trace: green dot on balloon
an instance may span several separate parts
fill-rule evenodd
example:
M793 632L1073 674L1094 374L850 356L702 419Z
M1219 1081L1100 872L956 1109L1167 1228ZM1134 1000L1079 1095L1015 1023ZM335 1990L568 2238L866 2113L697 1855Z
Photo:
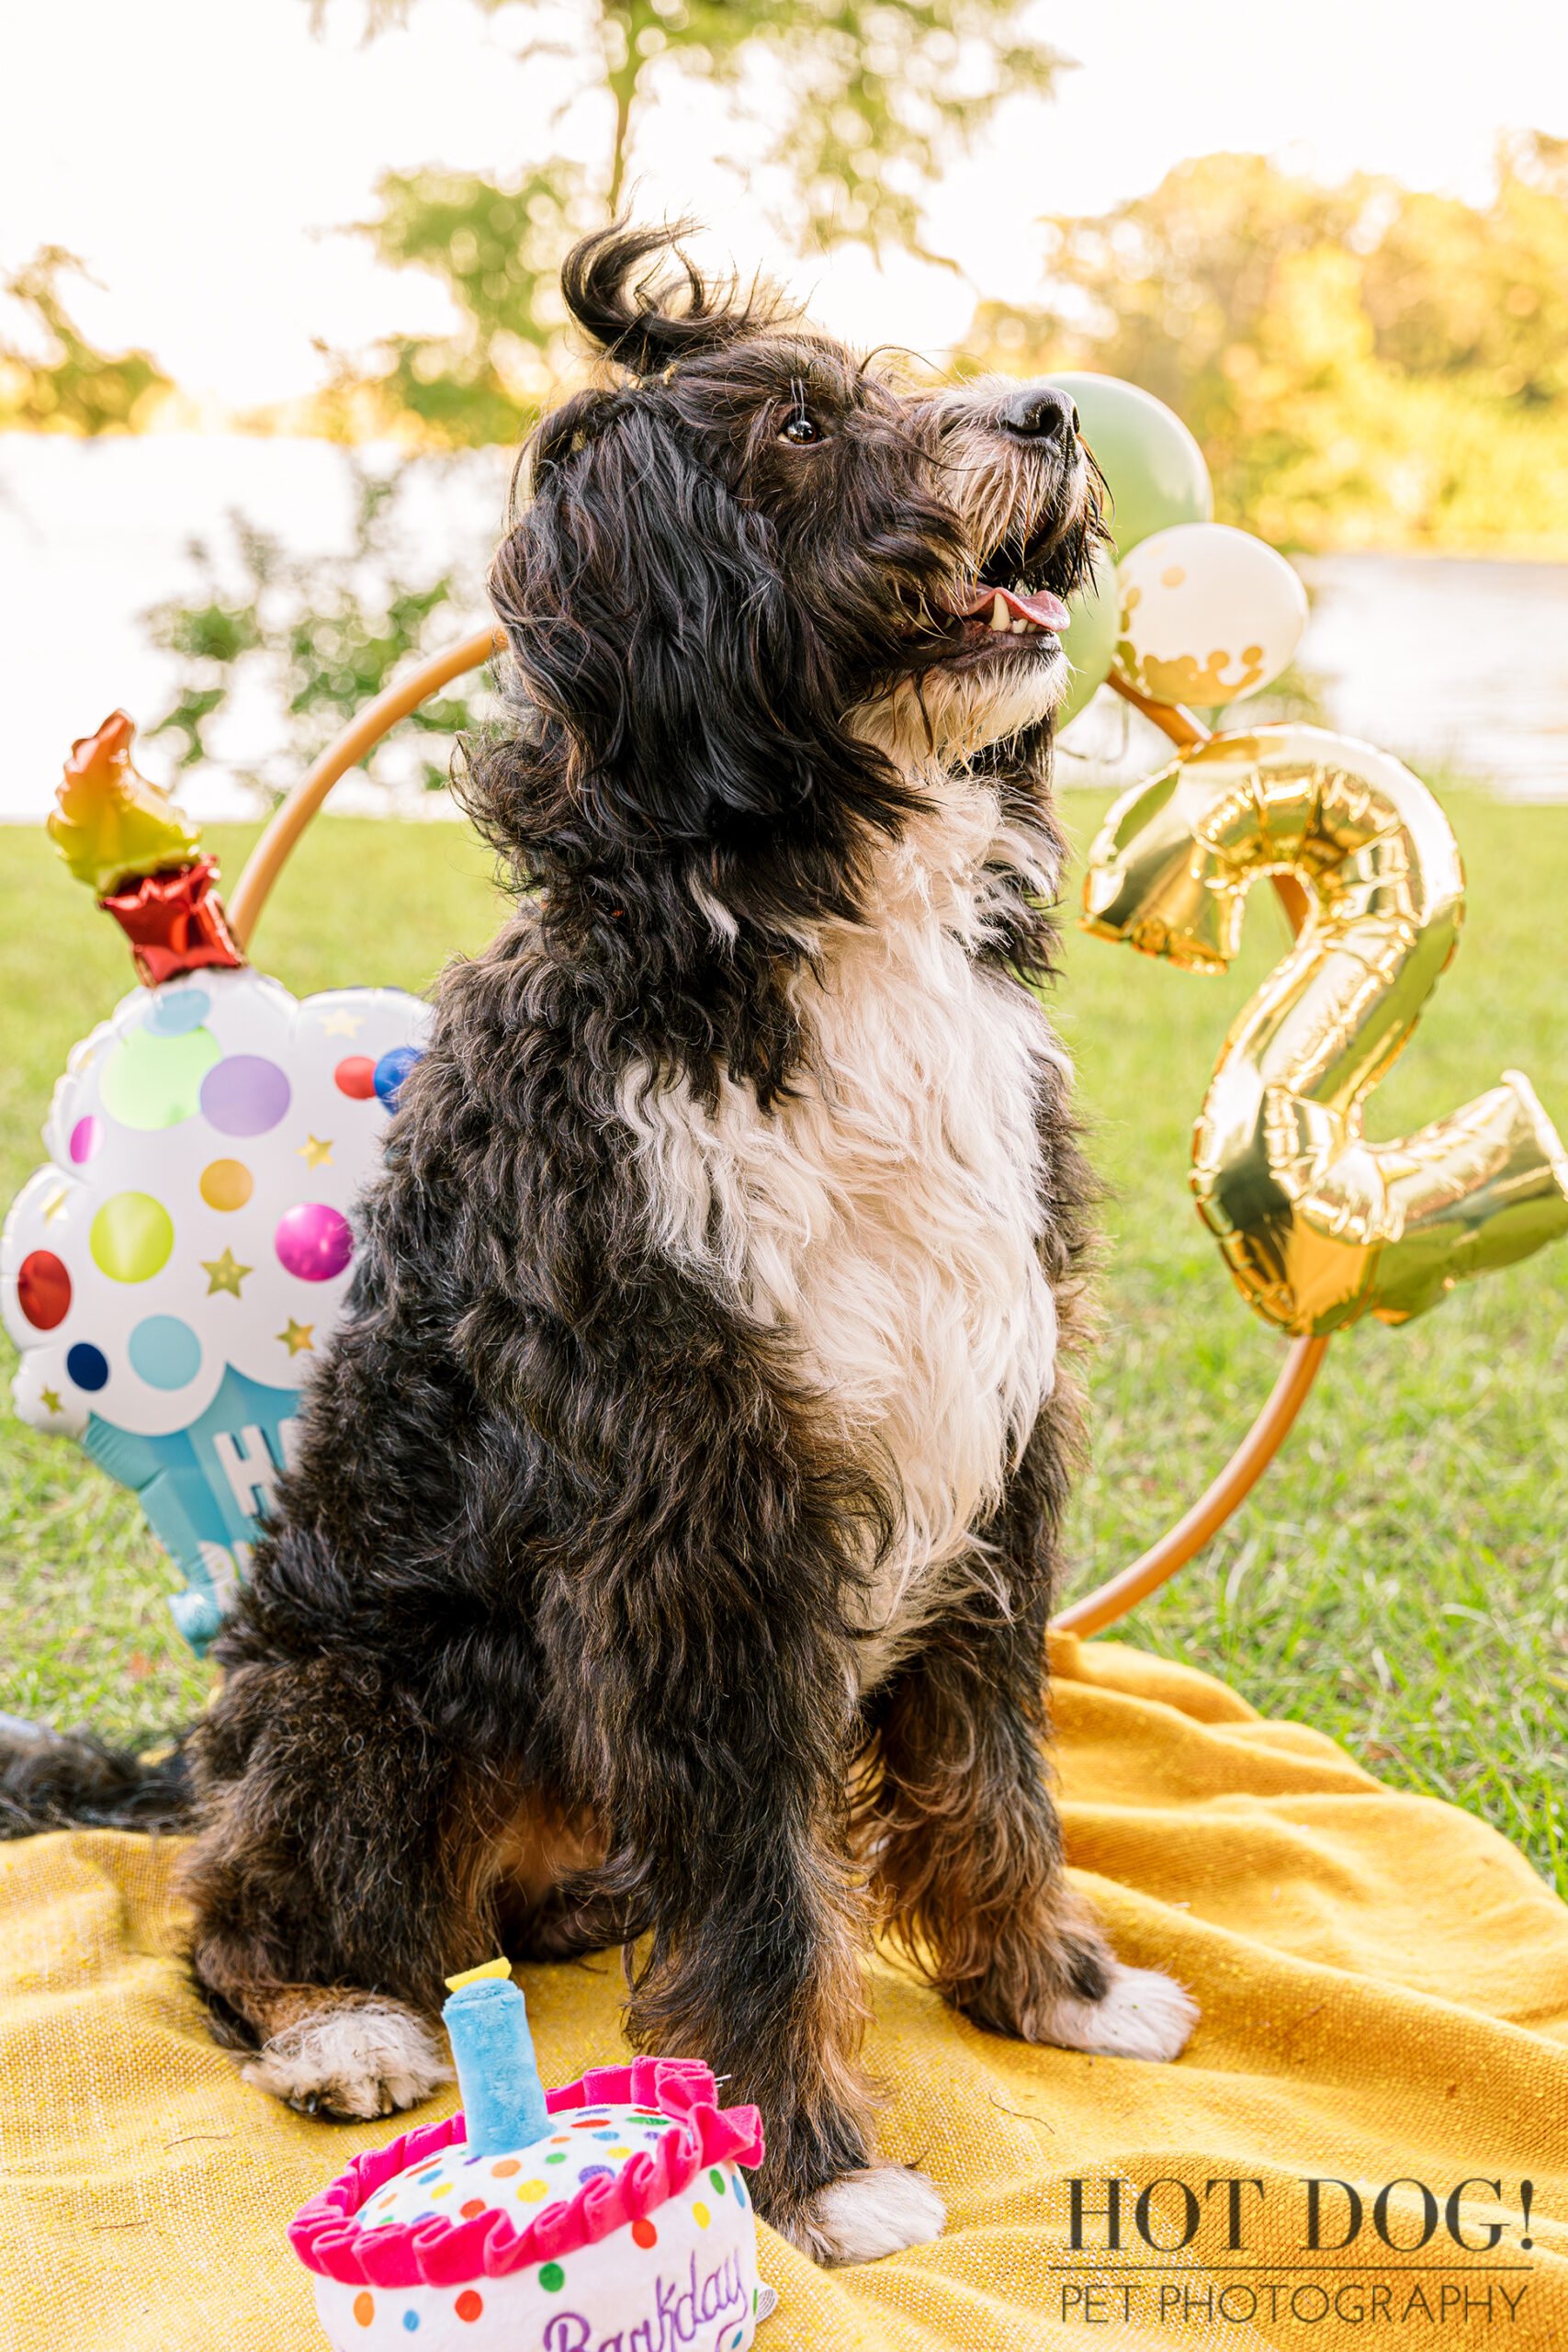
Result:
M98 1211L90 1228L89 1244L93 1260L110 1279L128 1283L142 1282L156 1274L168 1261L174 1243L174 1225L165 1208L151 1195L137 1192L126 1192L112 1196Z
M716 2169L710 2169L709 2178L712 2185L716 2193L723 2195L726 2186L724 2176Z
M197 1108L202 1080L221 1057L218 1042L207 1029L200 1026L172 1037L137 1029L120 1042L107 1057L100 1080L100 1096L105 1108L118 1124L140 1132L169 1127L193 1116Z
M558 2291L564 2284L564 2268L558 2263L550 2262L542 2267L539 2277L541 2286L550 2292Z

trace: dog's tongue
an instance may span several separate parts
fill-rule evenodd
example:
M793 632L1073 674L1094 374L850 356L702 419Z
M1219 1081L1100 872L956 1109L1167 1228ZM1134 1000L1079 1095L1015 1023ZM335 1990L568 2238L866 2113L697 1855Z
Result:
M953 608L959 617L992 617L997 598L1000 599L1010 619L1026 618L1041 628L1058 634L1071 624L1067 606L1050 592L1041 591L1025 595L1005 588L978 588L967 603Z

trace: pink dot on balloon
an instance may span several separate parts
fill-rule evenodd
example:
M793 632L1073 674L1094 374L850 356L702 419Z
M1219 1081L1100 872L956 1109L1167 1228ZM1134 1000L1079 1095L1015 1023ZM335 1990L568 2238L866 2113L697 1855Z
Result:
M95 1114L87 1114L79 1120L73 1128L69 1141L69 1155L73 1164L81 1165L93 1158L100 1148L103 1133L101 1121Z
M279 1220L275 1233L275 1250L287 1272L305 1281L327 1281L341 1272L350 1261L353 1247L351 1228L338 1210L321 1203L305 1203L288 1210Z

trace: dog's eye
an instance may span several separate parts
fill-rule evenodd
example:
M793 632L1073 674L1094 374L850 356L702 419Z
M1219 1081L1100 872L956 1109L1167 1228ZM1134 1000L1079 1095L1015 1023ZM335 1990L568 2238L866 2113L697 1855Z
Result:
M809 415L798 413L792 416L783 428L781 437L795 446L803 446L818 442L822 437L819 427Z

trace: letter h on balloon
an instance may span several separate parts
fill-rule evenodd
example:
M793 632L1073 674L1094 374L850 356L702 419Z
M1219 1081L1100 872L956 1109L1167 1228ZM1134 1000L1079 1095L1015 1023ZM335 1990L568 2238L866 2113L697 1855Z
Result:
M215 1432L212 1441L214 1453L224 1473L241 1513L254 1518L276 1503L276 1470L260 1427L253 1422L243 1428L236 1436L227 1431Z

